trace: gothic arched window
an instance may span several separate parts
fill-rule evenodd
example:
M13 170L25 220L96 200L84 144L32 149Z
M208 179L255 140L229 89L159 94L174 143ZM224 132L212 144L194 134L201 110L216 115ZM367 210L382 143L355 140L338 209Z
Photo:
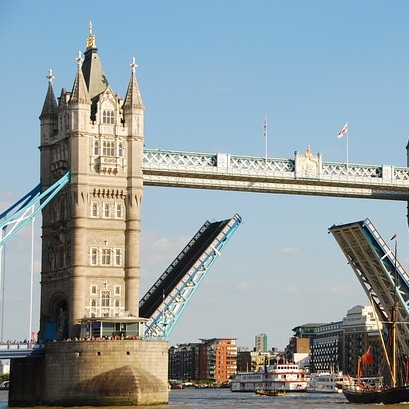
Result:
M101 307L109 307L110 303L110 295L109 291L102 291L101 294Z
M104 203L104 218L109 218L110 216L110 204L108 203Z
M114 261L116 266L120 266L122 263L122 253L121 249L115 249L115 259Z
M102 249L102 265L111 265L112 251L111 249Z
M94 151L94 155L97 155L95 156L99 155L99 142L98 140L94 140L94 148L93 146Z
M94 218L98 217L98 204L95 202L94 201L91 205L91 216Z
M123 204L117 203L116 204L116 208L115 217L119 219L123 218L122 205Z
M96 248L92 248L91 251L91 265L97 265L98 263L98 249Z

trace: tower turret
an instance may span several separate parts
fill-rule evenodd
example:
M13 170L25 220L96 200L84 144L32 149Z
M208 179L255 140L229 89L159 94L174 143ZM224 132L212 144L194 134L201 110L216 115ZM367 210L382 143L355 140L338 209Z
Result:
M90 21L89 26L89 36L87 40L86 49L84 56L84 61L82 66L82 70L87 88L89 93L89 97L92 101L91 118L92 122L96 120L96 105L98 101L98 96L105 91L109 84L105 74L97 52L95 36L92 32L92 24Z
M42 150L41 155L41 176L43 185L47 186L47 187L51 185L48 175L49 175L48 169L50 165L50 150L49 148L52 140L58 131L58 111L57 104L52 85L54 77L51 68L47 77L48 81L48 87L47 92L41 113L39 118L40 120L41 133L40 137Z
M144 130L144 107L136 78L135 71L137 66L133 57L131 68L131 76L123 105L124 125L127 132L127 165L128 171L127 190L126 247L128 250L126 257L126 263L125 280L127 292L126 301L126 309L137 316L139 315L139 299L134 298L133 294L139 293L140 263L139 245L140 235L140 220L143 186L142 162L143 158Z

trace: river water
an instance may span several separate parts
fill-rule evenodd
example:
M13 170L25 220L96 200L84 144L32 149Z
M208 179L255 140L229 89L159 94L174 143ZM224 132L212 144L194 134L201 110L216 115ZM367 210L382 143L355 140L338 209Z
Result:
M238 393L232 392L228 389L189 389L171 390L169 397L169 405L159 406L139 406L138 409L191 409L206 408L229 409L269 409L273 408L290 409L296 408L309 409L379 409L380 405L362 405L350 404L342 394L324 394L302 393L288 394L284 396L273 397L259 396L253 393ZM8 396L7 391L0 391L0 408L7 408ZM401 404L399 405L388 405L386 409L409 409L409 404ZM109 409L106 407L84 407L80 409ZM129 409L129 407L108 407L111 409Z

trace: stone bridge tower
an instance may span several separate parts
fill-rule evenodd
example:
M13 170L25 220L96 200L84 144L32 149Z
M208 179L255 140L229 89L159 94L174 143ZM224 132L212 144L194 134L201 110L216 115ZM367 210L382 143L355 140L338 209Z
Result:
M111 322L113 332L124 334L129 323L128 333L139 333L143 325L138 321L140 253L140 211L143 189L142 165L144 134L144 107L135 74L136 65L133 59L128 89L123 100L112 89L105 75L97 51L96 42L91 23L83 60L80 52L77 59L77 71L71 92L63 88L57 102L54 94L52 71L48 77L48 90L40 117L41 127L41 178L44 191L70 169L72 182L43 210L40 339L48 340L80 337L81 327L88 327L87 334L91 335L93 329L101 327L101 322L96 323L95 318Z
M41 287L40 340L56 342L45 342L44 355L11 360L10 377L9 406L129 406L168 403L168 343L163 340L144 339L144 318L139 318L140 220L143 185L142 167L144 132L144 107L135 74L136 64L132 60L130 80L123 100L110 87L98 56L91 23L84 58L79 54L77 60L77 70L71 92L63 88L57 101L54 94L52 71L48 76L48 90L40 117L41 129L41 178L43 191L51 186L65 174L70 171L71 181L43 208Z

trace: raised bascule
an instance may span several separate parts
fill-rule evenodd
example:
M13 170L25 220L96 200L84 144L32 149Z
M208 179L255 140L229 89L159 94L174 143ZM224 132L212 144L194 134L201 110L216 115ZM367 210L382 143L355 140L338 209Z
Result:
M377 313L380 322L385 323L391 322L391 308L395 303L395 294L398 298L397 322L402 323L409 323L409 276L397 258L397 254L387 244L370 219L366 219L341 225L335 225L329 228L329 232L333 235L345 256L348 263L354 272ZM409 325L402 325L397 335L401 355L409 356Z
M124 100L111 89L98 55L91 23L84 58L77 56L77 70L71 92L63 88L57 100L54 93L52 71L48 76L48 88L40 119L41 184L0 216L0 258L2 246L41 209L42 215L42 246L40 326L37 348L11 352L11 386L9 397L9 406L59 405L72 406L148 405L168 402L168 348L167 339L188 303L217 257L241 223L238 213L225 220L206 222L145 295L139 298L141 209L144 186L159 186L241 191L409 201L409 168L389 165L362 165L325 162L308 147L305 153L295 152L294 160L240 156L224 153L197 153L144 148L144 106L136 77L136 63L132 61L130 78ZM366 291L373 300L378 302L378 312L382 313L382 297L387 297L386 281L356 270L361 283L371 282ZM389 274L390 254L383 258L380 274ZM347 230L334 228L330 231L338 238ZM401 318L405 320L406 303Z
M366 219L356 222L332 227L328 230L335 238L342 250L349 264L355 273L368 298L376 313L378 329L382 342L387 371L383 371L383 379L378 380L378 386L373 388L359 387L359 379L362 375L357 362L356 373L357 381L350 381L349 385L344 385L343 392L350 403L395 404L407 402L409 398L408 369L409 357L409 277L397 258L397 246L396 233L392 238L396 249L390 249L370 220Z

